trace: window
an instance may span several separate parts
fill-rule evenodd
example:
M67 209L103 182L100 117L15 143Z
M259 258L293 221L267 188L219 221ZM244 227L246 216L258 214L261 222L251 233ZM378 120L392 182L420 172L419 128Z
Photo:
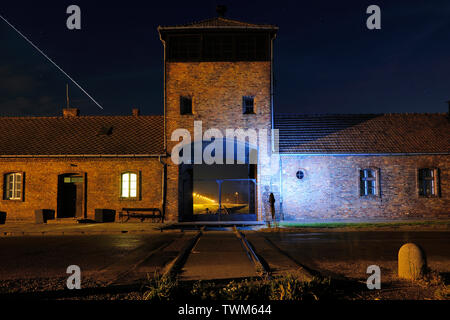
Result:
M121 175L121 197L124 198L136 198L137 196L137 188L138 184L137 179L138 175L135 173L130 172L126 172Z
M181 115L185 115L192 114L192 98L187 96L180 96L180 113Z
M203 59L209 61L228 61L233 60L233 37L230 35L205 35L203 38Z
M182 61L199 60L201 53L201 39L200 35L175 35L169 37L168 42L168 48L167 52L169 60L178 61Z
M23 177L22 173L10 173L5 175L5 199L8 200L21 200L22 198L23 182Z
M430 168L423 168L418 170L418 184L419 196L426 197L438 196L438 170Z
M64 177L64 183L82 183L83 181L83 177L77 176L70 176L68 177Z
M254 97L248 96L244 96L243 99L243 114L254 114Z
M377 170L373 169L363 169L361 170L360 171L360 196L373 196L377 195Z
M270 33L266 32L245 32L239 31L237 32L223 33L199 31L194 34L176 34L168 35L166 39L166 59L169 61L180 61L184 62L189 61L269 61L271 57Z
M268 56L269 50L269 44L267 36L263 35L237 35L236 38L236 59L239 61L253 61L266 60Z
M301 180L302 179L304 178L305 174L303 170L300 170L296 172L296 175L297 179Z

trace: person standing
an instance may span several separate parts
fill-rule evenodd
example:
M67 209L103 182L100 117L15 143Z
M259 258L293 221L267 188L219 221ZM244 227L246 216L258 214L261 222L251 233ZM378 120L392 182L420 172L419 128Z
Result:
M273 193L270 193L269 199L271 214L272 220L274 224L276 223L275 216L275 198Z

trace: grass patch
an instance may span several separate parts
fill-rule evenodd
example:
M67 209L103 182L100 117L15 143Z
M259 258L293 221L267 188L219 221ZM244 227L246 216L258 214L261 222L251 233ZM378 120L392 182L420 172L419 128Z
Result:
M310 282L303 282L292 276L284 276L273 279L252 279L225 281L206 281L186 282L182 283L168 278L158 278L151 280L144 293L142 298L145 300L156 301L176 301L180 299L185 299L197 301L230 300L303 300L311 301L320 300L327 300L331 298L335 298L336 293L330 284L331 279L314 279Z
M354 229L363 228L375 228L390 227L413 226L421 226L444 225L450 225L450 220L444 220L436 221L428 220L426 221L412 221L390 222L354 222L356 223L348 222L341 222L319 223L312 223L290 222L285 223L281 222L280 225L281 227L292 228L356 228Z
M434 298L437 300L450 300L450 286L446 285L441 285L443 286L439 288L435 291L434 296Z

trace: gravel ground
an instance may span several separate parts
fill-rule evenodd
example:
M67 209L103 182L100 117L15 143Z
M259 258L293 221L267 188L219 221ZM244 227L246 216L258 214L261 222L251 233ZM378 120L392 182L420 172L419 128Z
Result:
M20 294L16 298L21 299L25 297L20 295L21 294L27 294L25 299L42 298L46 299L45 296L40 295L44 293L55 292L62 292L57 299L68 300L139 300L142 295L142 292L137 291L126 293L104 293L88 295L84 295L79 297L71 297L64 293L63 291L72 293L72 291L68 291L66 285L67 277L59 277L55 278L42 278L26 279L4 280L0 281L0 294L12 294L13 299L15 294ZM105 284L96 280L88 278L82 278L82 289L93 288L104 288ZM37 293L34 297L33 293ZM54 299L51 296L50 299Z
M56 278L42 278L24 279L4 280L0 281L0 294L6 294L32 292L54 291L63 290L67 289L66 285L67 277L58 277ZM96 288L102 286L102 283L92 279L87 278L83 278L82 283L83 287L91 287Z

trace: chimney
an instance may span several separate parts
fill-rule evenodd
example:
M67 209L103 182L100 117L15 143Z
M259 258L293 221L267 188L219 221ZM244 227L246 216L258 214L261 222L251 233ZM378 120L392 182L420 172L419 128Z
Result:
M63 111L63 117L66 118L71 117L75 117L79 116L80 113L78 108L64 108Z
M227 10L226 6L224 5L217 5L216 10L217 13L219 17L224 17Z
M140 110L137 108L133 108L132 111L132 115L135 116L139 116L140 114Z

